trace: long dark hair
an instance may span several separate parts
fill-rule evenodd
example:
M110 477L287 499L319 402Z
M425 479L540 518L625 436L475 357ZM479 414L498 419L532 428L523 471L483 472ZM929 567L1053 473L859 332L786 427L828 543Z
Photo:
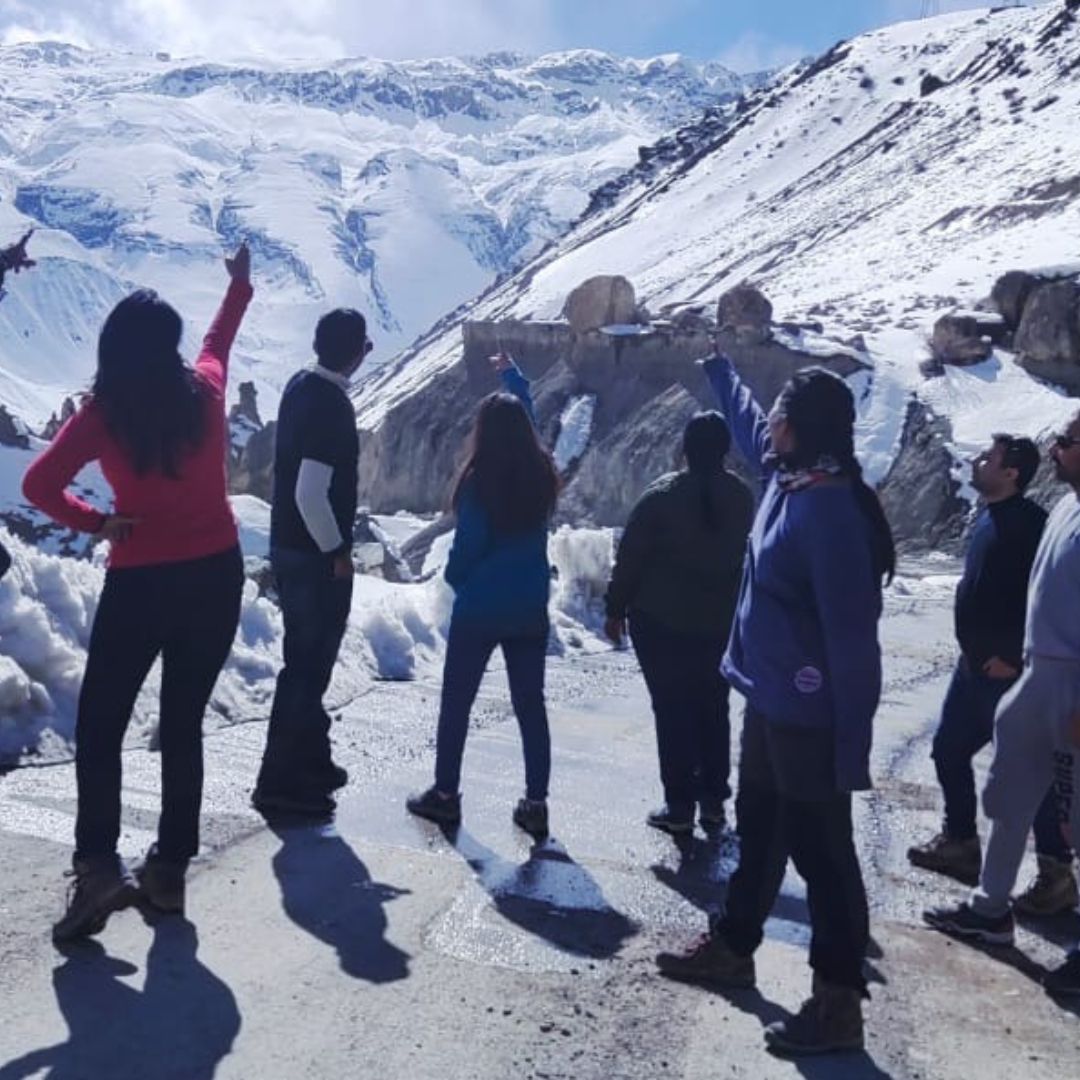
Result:
M695 414L687 424L683 434L683 451L687 464L687 470L697 483L702 526L709 532L718 532L721 523L714 502L714 476L723 470L726 456L730 448L731 440L730 430L727 423L718 411L708 411Z
M155 471L176 479L181 457L200 443L206 424L204 401L206 390L179 353L183 322L178 313L152 290L138 290L119 302L106 319L99 337L97 370L92 389L94 401L102 411L107 429L130 455L134 469L140 476Z
M810 468L830 458L845 476L849 477L858 506L870 526L875 572L891 582L896 570L896 552L892 531L876 493L866 484L854 448L855 401L851 390L842 378L821 367L810 367L798 371L786 384L778 399L777 408L791 426L795 436L795 451L786 457L785 464L794 468Z
M559 476L551 456L541 443L527 411L515 396L494 392L481 402L469 441L465 463L457 477L452 496L452 507L457 510L466 486L473 491L499 533L515 533L529 530L545 524L553 512L559 488Z

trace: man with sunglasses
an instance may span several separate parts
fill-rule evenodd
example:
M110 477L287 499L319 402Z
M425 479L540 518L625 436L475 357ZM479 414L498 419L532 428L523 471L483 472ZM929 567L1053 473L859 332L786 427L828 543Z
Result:
M995 715L995 751L982 801L992 824L979 884L967 904L926 910L923 917L932 927L957 936L989 944L1008 945L1014 941L1014 920L1008 902L1025 850L1027 834L1055 770L1055 755L1068 755L1075 776L1080 758L1080 416L1077 412L1065 431L1055 438L1049 453L1058 479L1070 488L1050 513L1034 563L1029 584L1023 671L1015 686L1002 701ZM1045 976L1046 991L1059 996L1080 996L1080 950L1074 950L1061 967ZM1071 799L1071 836L1080 838L1080 799Z
M354 411L348 392L350 379L372 347L363 315L353 309L337 309L320 318L313 343L317 361L293 375L282 396L277 422L269 554L284 623L284 664L278 676L265 751L252 802L260 812L328 816L335 809L333 793L347 783L347 773L332 760L329 733L331 720L323 704L349 618L353 586L352 539L357 503L359 445Z
M976 791L972 760L992 739L995 708L1021 674L1028 580L1047 516L1043 509L1024 495L1038 468L1040 452L1032 440L999 433L972 462L971 483L985 504L976 517L955 604L955 626L960 655L943 705L932 753L945 804L942 831L928 842L908 849L909 862L918 867L947 875L973 886L978 882L982 858L976 823ZM1033 822L1039 873L1031 887L1015 900L1016 909L1026 915L1053 915L1073 908L1080 899L1072 869L1073 854L1061 834L1057 795L1049 790Z

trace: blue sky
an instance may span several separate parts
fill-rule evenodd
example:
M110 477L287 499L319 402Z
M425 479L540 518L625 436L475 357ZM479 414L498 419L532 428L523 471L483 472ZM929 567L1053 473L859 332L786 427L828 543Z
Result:
M573 47L592 47L638 57L678 51L700 59L720 59L743 71L778 64L825 49L837 40L883 24L920 15L922 0L691 0L0 0L0 42L8 43L44 37L141 52L163 50L179 55L331 58L362 55L392 58L462 54L512 49L533 53ZM970 0L937 0L942 11L987 6Z

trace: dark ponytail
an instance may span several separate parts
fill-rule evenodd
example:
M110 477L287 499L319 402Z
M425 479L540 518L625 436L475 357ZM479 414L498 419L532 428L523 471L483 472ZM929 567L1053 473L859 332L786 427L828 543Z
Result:
M810 367L799 371L788 382L780 394L777 407L794 430L796 447L787 464L795 468L812 468L827 458L836 464L841 474L849 478L858 507L869 525L875 573L887 583L892 581L896 568L896 550L891 528L875 491L866 484L854 450L855 403L850 388L842 378L821 367Z
M713 482L716 474L722 470L731 442L730 429L721 414L715 411L697 413L687 424L683 436L683 450L689 472L697 484L702 526L709 532L717 532L722 524L714 500Z

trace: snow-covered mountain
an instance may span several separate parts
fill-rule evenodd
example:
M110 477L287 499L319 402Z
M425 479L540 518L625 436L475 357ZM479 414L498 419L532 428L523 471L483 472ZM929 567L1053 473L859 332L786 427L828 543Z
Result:
M638 146L744 90L745 81L716 64L694 64L674 55L638 61L582 50L533 58L513 54L397 63L361 59L319 69L295 65L240 66L94 53L58 43L0 47L0 237L13 237L29 224L39 226L32 247L40 269L13 282L0 309L0 402L36 428L91 374L97 328L110 305L134 284L155 286L185 314L193 341L210 315L223 282L216 261L242 236L252 240L259 293L239 344L239 375L254 379L271 416L284 375L307 357L314 317L329 307L348 303L368 313L376 346L373 363L391 356L443 315L537 253L585 210L590 191L637 160Z
M781 317L820 324L825 336L842 341L861 335L860 349L874 369L863 387L860 449L875 481L889 471L913 397L942 419L956 467L996 429L1042 433L1076 406L1055 389L1034 380L1003 350L975 367L951 368L930 382L920 372L928 335L938 315L979 302L1004 271L1078 264L1080 213L1080 27L1077 0L1060 0L1037 8L968 11L889 27L840 44L811 64L796 67L731 110L707 115L643 151L639 165L595 194L584 221L511 278L500 283L357 391L357 409L377 506L378 479L402 454L401 432L423 428L430 461L409 461L416 474L453 450L462 426L445 401L463 364L460 320L556 319L571 288L595 274L625 274L652 312L679 301L712 305L722 291L746 279L764 288ZM414 508L425 508L437 489L431 485L416 495ZM563 379L562 393L574 394L573 378Z

